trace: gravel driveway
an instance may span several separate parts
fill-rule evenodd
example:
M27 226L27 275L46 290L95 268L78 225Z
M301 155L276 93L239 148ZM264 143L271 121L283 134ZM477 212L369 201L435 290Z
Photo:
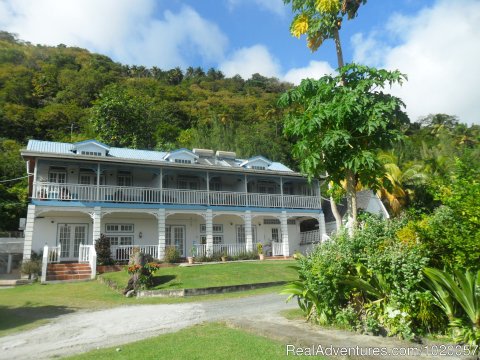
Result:
M282 310L297 307L296 302L285 304L285 296L274 294L263 295L217 301L177 304L128 306L96 311L82 311L60 316L46 325L30 330L0 338L0 359L41 359L78 353L102 347L114 346L174 331L206 321L231 320L238 318L253 317L265 314L275 314Z

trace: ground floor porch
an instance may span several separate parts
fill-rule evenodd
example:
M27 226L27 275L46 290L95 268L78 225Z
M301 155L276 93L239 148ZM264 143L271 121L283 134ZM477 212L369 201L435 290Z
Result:
M80 246L93 245L102 233L110 240L112 256L116 261L126 261L133 248L138 247L156 259L163 260L166 247L175 246L182 257L205 254L224 253L232 257L243 252L256 251L258 242L262 244L266 255L279 256L289 256L298 251L304 253L325 236L325 226L322 210L304 211L281 209L230 209L210 207L172 208L120 208L95 206L91 207L64 207L31 205L28 209L27 222L25 233L24 259L29 259L32 251L41 252L46 245L58 253L52 255L55 262L78 261L86 250ZM302 221L313 219L318 223L318 228L310 231L301 231Z

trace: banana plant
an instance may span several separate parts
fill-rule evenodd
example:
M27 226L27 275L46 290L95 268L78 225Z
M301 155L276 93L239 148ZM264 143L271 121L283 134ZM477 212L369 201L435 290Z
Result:
M454 270L453 274L433 268L425 268L424 273L427 278L425 282L432 292L436 300L437 305L443 310L449 319L449 324L451 328L455 330L455 341L466 343L472 345L480 345L480 270L475 273L468 271L464 273L458 270Z

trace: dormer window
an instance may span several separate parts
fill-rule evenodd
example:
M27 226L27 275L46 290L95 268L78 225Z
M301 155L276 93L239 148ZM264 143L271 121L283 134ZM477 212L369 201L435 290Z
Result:
M102 156L102 153L101 152L87 151L81 151L81 155L94 156Z
M266 167L264 166L257 166L253 165L252 167L251 165L251 169L258 170L266 170Z
M183 159L174 159L174 162L177 163L187 164L191 164L192 162L191 160Z

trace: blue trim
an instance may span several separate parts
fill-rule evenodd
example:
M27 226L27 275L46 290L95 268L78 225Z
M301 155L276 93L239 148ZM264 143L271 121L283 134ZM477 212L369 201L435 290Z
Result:
M38 206L48 206L71 207L95 207L97 206L107 208L155 209L159 209L163 208L167 209L188 210L205 210L210 209L220 211L246 211L248 210L258 212L280 212L284 211L291 212L319 213L323 213L322 209L307 209L285 208L272 208L250 207L218 206L196 205L186 205L152 204L130 203L96 202L64 201L56 200L32 200L31 203Z

